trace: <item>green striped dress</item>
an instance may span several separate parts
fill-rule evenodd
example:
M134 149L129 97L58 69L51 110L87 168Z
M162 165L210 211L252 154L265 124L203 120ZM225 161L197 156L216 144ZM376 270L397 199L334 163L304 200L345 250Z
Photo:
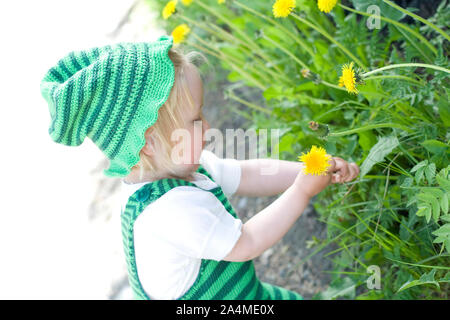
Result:
M300 294L260 281L256 275L253 261L237 262L221 261L202 259L198 275L192 286L177 300L295 300L303 300ZM188 186L199 187L188 181L177 179L163 179L147 183L130 196L126 206L121 215L123 242L130 286L136 299L150 300L143 288L138 275L135 257L133 234L134 222L148 205L173 188L180 186ZM233 217L238 218L228 199L224 194L220 186L210 190L204 190L211 192L219 199L226 209ZM210 174L200 165L197 171L207 176L214 181Z

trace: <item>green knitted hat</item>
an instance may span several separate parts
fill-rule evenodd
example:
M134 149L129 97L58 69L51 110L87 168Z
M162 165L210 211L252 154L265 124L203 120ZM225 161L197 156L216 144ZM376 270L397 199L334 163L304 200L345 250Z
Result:
M130 43L125 42L83 50L70 52L46 73L41 83L41 92L48 104L51 118L49 134L55 142L70 146L79 146L87 135L110 160L109 168L103 172L107 177L122 177L128 175L131 169L139 160L139 152L145 144L145 131L156 122L159 108L168 98L174 82L174 66L167 53L173 44L173 37L164 35L154 42Z

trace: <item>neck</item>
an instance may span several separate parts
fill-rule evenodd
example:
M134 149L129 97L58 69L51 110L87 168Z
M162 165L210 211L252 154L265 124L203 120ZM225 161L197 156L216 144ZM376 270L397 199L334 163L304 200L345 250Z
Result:
M144 173L141 179L140 176L139 169L134 168L136 169L132 169L131 173L123 179L124 182L128 184L134 184L138 183L151 182L167 178L187 180L187 181L191 181L195 179L193 175L194 172L189 173L185 176L179 176L172 174L168 172L163 172L155 174L151 174L150 172L146 171Z

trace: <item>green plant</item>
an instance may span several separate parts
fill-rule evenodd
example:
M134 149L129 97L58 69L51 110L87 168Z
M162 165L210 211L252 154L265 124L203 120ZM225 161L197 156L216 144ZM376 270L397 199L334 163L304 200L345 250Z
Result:
M230 108L249 120L249 125L259 128L284 128L277 150L284 159L293 160L312 145L322 146L329 153L357 163L361 169L360 177L353 182L328 188L315 199L314 206L328 227L327 238L308 243L315 249L310 256L298 263L296 267L333 242L338 248L326 256L334 263L330 288L316 297L330 299L341 297L360 299L447 299L450 291L450 217L448 208L450 196L450 145L449 64L448 60L450 8L448 1L443 0L433 16L426 19L387 0L356 0L339 2L328 15L320 12L314 0L297 0L297 7L287 18L275 18L272 13L273 1L237 0L219 4L215 1L194 0L190 6L179 5L176 12L166 23L169 34L178 24L186 23L193 29L184 44L204 52L217 65L228 71L227 79L235 84L226 91ZM357 94L350 94L338 84L342 66L353 61L362 75ZM373 264L381 269L381 290L367 289L368 268ZM382 12L379 29L368 29L367 19L377 19L367 9L375 3ZM260 92L260 99L246 100L235 92L235 87L254 88ZM327 130L311 129L311 120ZM155 1L161 11L166 1ZM406 24L406 16L414 22Z

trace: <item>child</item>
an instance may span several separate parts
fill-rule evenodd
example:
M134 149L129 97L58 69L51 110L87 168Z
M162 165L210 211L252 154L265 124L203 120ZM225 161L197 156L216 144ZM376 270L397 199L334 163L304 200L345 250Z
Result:
M302 163L271 159L253 159L249 160L221 159L210 151L204 150L204 135L209 126L202 114L203 96L203 85L197 69L191 61L193 54L184 54L172 48L173 40L171 36L162 36L157 41L149 43L123 43L70 53L46 73L41 85L42 94L48 103L51 117L50 136L56 142L72 146L80 145L87 136L103 151L111 162L104 174L110 177L122 177L124 198L121 215L123 240L131 288L137 299L302 299L300 294L260 281L256 275L252 260L281 239L308 205L310 199L331 183L350 181L358 175L360 168L337 157L331 158L327 176L310 176L301 173ZM226 197L233 195L264 196L281 194L277 200L243 224ZM260 168L275 164L279 166L276 175L262 175ZM174 137L174 133L184 133L181 144ZM196 135L199 122L202 127Z

